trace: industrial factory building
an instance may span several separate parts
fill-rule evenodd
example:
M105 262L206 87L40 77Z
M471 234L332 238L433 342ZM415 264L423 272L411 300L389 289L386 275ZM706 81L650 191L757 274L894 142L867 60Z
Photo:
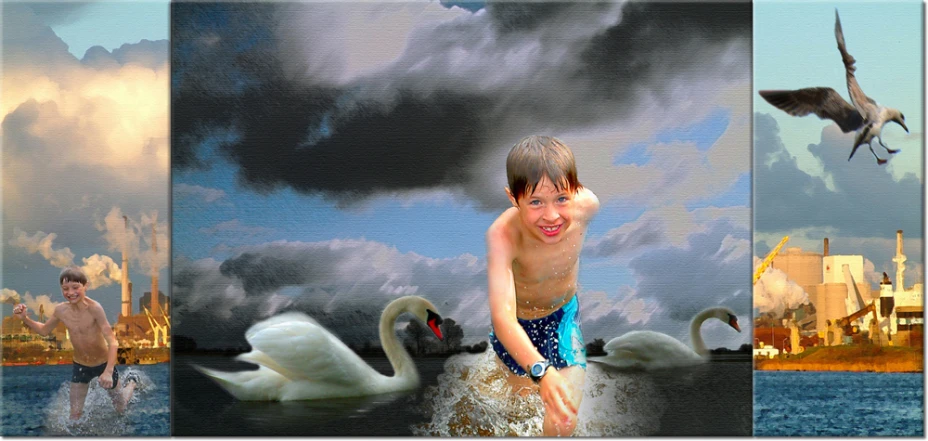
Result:
M758 323L755 329L756 342L795 354L812 345L836 345L868 341L880 345L922 346L924 324L923 283L917 283L907 288L903 286L906 258L903 252L903 232L898 230L896 253L892 261L896 264L895 284L885 272L880 286L872 287L866 282L864 271L864 259L862 255L830 255L828 238L824 239L822 253L805 251L797 247L787 248L784 252L776 253L770 266L784 272L788 279L799 285L807 293L810 304L787 312L785 316Z

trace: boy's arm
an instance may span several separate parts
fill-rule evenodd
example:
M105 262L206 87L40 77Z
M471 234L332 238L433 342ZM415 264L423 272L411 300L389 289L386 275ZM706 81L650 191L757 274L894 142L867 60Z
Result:
M118 350L118 342L112 329L105 316L105 312L99 303L94 303L90 309L91 314L97 322L100 329L108 345L107 360L106 366L104 372L99 376L99 380L101 387L109 389L115 386L112 381L112 373L117 360Z
M14 309L14 315L18 316L21 318L25 325L40 335L47 336L56 327L60 320L53 313L49 319L43 324L33 320L29 317L27 308L25 304L18 304Z
M514 246L504 230L494 224L487 233L487 246L489 306L494 333L515 361L528 372L530 365L545 359L534 346L524 330L517 321L515 287L512 266L514 255ZM568 391L569 383L552 367L547 370L540 383L542 399L547 403L553 403L552 407L558 415L554 415L557 421L567 421L569 413L575 415L578 410L575 404L570 401Z

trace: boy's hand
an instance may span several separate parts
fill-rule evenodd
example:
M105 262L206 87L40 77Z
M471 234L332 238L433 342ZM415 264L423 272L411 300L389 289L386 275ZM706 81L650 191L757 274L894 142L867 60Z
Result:
M13 313L14 315L20 317L18 318L25 319L28 315L27 308L28 307L24 304L21 303L13 307Z
M542 378L540 382L540 391L542 400L546 408L553 412L554 421L567 425L571 418L576 418L578 412L577 405L571 399L570 389L574 387L567 379L558 372L556 368L550 367L548 371Z
M101 387L105 389L112 389L114 386L112 378L113 376L113 369L105 369L103 373L100 376L98 380Z

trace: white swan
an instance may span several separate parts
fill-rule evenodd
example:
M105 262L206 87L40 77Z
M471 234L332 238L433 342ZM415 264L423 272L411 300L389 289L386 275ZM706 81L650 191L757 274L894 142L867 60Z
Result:
M246 338L253 348L251 352L236 356L238 360L258 364L260 369L253 371L225 372L194 365L197 370L214 380L237 399L247 401L282 401L364 396L413 389L419 385L419 376L412 359L397 339L395 333L395 323L399 315L408 311L427 324L438 338L443 339L440 328L441 318L429 301L417 296L397 298L386 306L381 316L379 331L382 346L395 372L394 376L384 376L371 367L341 341L308 316L298 312L288 312L255 324L246 331Z
M723 307L713 307L705 310L696 315L692 321L690 330L693 348L687 346L673 337L662 333L651 331L632 331L609 341L603 348L609 354L601 357L589 357L590 360L618 367L653 369L693 365L705 362L709 354L701 336L700 329L703 322L710 318L716 318L726 323L737 331L741 332L736 315L730 309Z

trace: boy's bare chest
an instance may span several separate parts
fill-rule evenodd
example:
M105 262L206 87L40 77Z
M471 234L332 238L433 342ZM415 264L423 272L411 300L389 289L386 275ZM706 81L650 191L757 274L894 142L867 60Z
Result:
M518 254L513 263L514 279L526 283L544 283L548 281L571 279L576 279L579 267L578 263L581 250L582 236L577 234L553 246L528 247Z
M80 312L67 311L67 310L58 314L59 319L65 324L71 334L85 334L95 332L99 329L94 319L89 312L80 313Z

